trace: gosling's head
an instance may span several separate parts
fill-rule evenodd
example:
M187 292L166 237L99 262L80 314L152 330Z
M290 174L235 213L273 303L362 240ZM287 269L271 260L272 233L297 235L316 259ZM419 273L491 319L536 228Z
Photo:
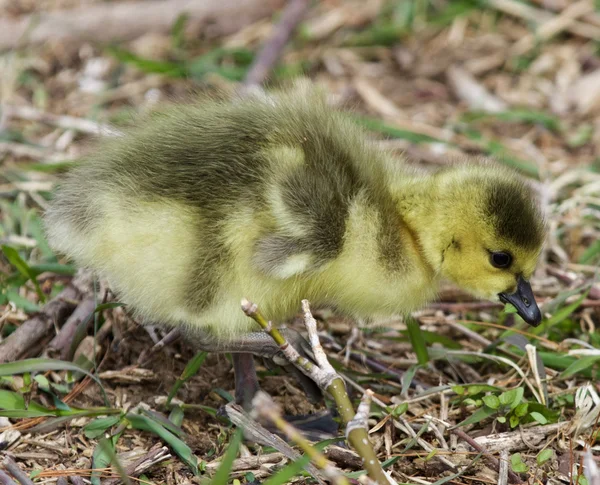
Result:
M444 221L446 240L442 242L440 269L441 274L476 296L488 299L498 299L504 303L509 302L515 306L520 316L528 323L535 326L541 322L541 313L535 301L529 280L533 273L545 238L546 229L543 215L539 207L534 189L509 169L487 166L469 167L465 166L439 174L440 195L445 202Z

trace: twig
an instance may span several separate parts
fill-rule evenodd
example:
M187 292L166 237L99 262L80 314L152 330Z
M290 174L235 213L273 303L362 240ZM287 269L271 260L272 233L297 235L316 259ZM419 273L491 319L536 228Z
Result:
M0 142L0 154L9 153L17 157L29 158L35 160L43 160L46 162L60 162L72 159L71 155L63 153L51 152L45 149L42 149L20 143L12 142Z
M257 456L253 456L241 457L234 460L230 471L233 472L244 470L250 470L258 468L265 464L276 464L281 465L286 458L285 454L278 452L272 452L274 453L260 454ZM206 464L207 470L215 470L221 465L220 460L216 460Z
M584 474L589 484L590 485L600 485L600 469L596 464L594 460L593 456L589 448L584 455Z
M239 428L244 429L244 436L250 440L266 446L270 446L282 453L291 460L297 460L301 457L294 449L279 437L269 431L251 417L237 404L229 403L226 407L227 414L232 423ZM306 471L312 475L321 485L325 484L320 472L315 466L310 463L306 467Z
M253 406L253 415L271 422L292 441L297 444L318 468L321 469L326 476L335 483L341 485L348 485L347 479L335 468L330 463L323 454L313 447L309 441L301 434L299 430L283 419L280 410L270 396L263 391L259 391L254 398L252 402Z
M548 265L547 270L550 275L554 276L561 281L569 285L573 285L578 281L577 277L570 273ZM600 299L600 289L597 285L592 285L589 290L588 294L589 298L594 299Z
M282 14L280 20L271 36L265 43L253 64L251 66L244 82L244 86L248 88L261 85L266 79L269 72L275 64L285 46L303 17L309 5L309 0L290 0Z
M54 328L55 322L63 320L76 306L74 302L80 298L81 292L73 286L69 286L53 299L45 305L41 312L25 322L14 332L0 344L0 363L12 362L16 360L24 354L30 349L39 341L46 336L49 331Z
M59 351L61 359L66 360L68 356L75 333L80 324L94 312L95 306L95 300L90 298L80 302L76 308L66 321L57 335L52 339L47 348L47 352L51 352L53 350Z
M508 473L509 469L508 464L508 459L509 457L508 450L503 450L500 454L500 462L498 473L499 476L498 481L498 485L508 485Z
M451 432L466 442L477 451L483 454L488 460L495 469L496 471L500 472L500 464L499 460L483 447L476 441L460 429L454 428ZM508 476L510 483L520 484L524 483L519 476L510 470L507 470Z
M22 485L34 485L34 483L20 468L9 456L5 456L3 464L7 471L12 474L15 479Z
M151 357L168 345L169 345L177 340L181 337L180 329L173 329L164 337L150 349L141 353L138 359L138 364L144 366L150 361Z
M157 445L146 454L129 465L125 467L125 474L129 477L134 477L143 473L156 464L161 462L170 458L171 456L167 447L161 445ZM103 483L106 485L115 485L121 481L121 478L116 478L114 479L107 480Z
M150 0L141 2L129 2L89 5L74 9L40 13L15 19L0 19L0 51L17 48L21 45L37 44L62 39L84 39L100 43L106 43L133 39L149 32L161 32L168 33L177 18L185 13L189 19L186 27L197 36L203 30L213 37L229 34L270 15L281 6L281 0L246 0L242 2L238 0Z
M334 399L344 427L355 418L354 410L346 390L343 379L338 375L329 363L318 338L316 323L310 311L308 300L301 301L304 313L304 321L317 365L300 355L271 323L267 321L259 311L257 305L243 299L242 306L244 313L255 320L277 343L285 357L302 372L310 378L324 391L328 392ZM364 464L370 478L383 485L391 482L385 474L369 441L367 431L360 426L348 432L348 441L364 460Z
M513 55L523 55L534 47L535 43L547 40L557 34L566 29L578 18L594 11L594 6L592 0L581 0L564 9L560 15L556 16L539 26L534 34L531 34L520 39L511 49Z
M374 393L369 388L364 393L356 413L353 419L347 423L346 430L346 437L348 438L349 434L355 429L363 428L367 433L369 429L368 424L368 420L372 398Z
M0 471L0 485L17 485L6 473L1 470Z
M516 0L488 0L487 5L504 13L532 22L548 22L558 17L544 10L535 8L531 6ZM564 29L572 34L595 40L600 37L600 30L597 26L575 20L566 24ZM584 18L590 16L583 14Z
M45 123L65 129L70 129L89 134L105 136L119 136L122 134L120 131L103 124L91 120L65 115L59 115L43 112L28 106L22 106L2 105L0 108L3 115L9 118L14 118Z

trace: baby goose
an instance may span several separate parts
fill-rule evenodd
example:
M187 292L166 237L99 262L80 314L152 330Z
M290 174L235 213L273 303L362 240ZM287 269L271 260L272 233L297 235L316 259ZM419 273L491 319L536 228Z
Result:
M521 317L532 326L540 323L541 316L529 283L545 236L545 225L531 188L505 167L460 165L431 174L418 174L373 145L349 117L328 107L320 95L282 92L269 99L208 100L197 104L167 108L151 117L124 137L108 140L86 162L72 170L58 191L45 220L49 241L55 249L106 277L119 298L143 319L183 326L199 348L234 353L236 387L244 386L248 393L236 395L247 404L258 386L250 353L272 357L279 351L267 335L255 331L254 324L239 308L242 297L258 303L265 315L278 322L295 315L302 297L317 305L329 305L360 319L414 311L435 296L440 278L447 278L479 297L513 303Z

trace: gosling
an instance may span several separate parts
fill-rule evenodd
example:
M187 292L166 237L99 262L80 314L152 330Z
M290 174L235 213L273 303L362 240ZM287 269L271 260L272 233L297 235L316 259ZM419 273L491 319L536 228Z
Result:
M366 320L414 311L435 297L440 280L447 279L478 297L511 303L526 322L537 326L542 318L529 283L545 237L545 223L532 188L511 170L490 165L457 165L432 174L418 173L376 147L349 116L330 108L318 93L301 94L279 91L268 99L244 98L205 100L192 105L168 107L151 116L124 136L102 141L100 148L66 177L44 219L50 245L84 267L90 267L107 280L120 299L143 320L181 327L199 349L233 353L237 399L247 407L258 388L252 354L272 358L280 349L239 310L243 297L258 303L265 315L277 322L295 315L304 297L316 305L329 305L350 316Z

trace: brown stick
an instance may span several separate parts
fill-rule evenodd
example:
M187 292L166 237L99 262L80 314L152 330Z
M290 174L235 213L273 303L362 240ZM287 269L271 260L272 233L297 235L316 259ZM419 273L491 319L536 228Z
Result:
M130 40L149 32L168 32L176 19L184 13L189 17L188 26L192 32L210 29L210 36L221 36L236 32L242 27L269 16L282 5L281 0L167 0L149 0L141 2L105 3L68 10L62 10L26 16L19 19L0 19L0 51L18 48L23 45L40 44L51 40L74 39L102 42Z
M7 471L13 475L21 485L34 485L33 481L28 477L26 473L22 471L20 467L7 455L4 460L3 464Z
M0 470L0 485L17 485L10 477L9 475L4 472Z
M177 340L181 337L181 333L179 329L173 329L161 340L157 343L150 349L147 351L142 352L138 359L138 365L144 366L150 361L151 357L168 345L169 345Z
M466 442L477 451L483 454L492 465L496 471L500 472L500 463L498 459L490 453L484 448L475 440L468 435L463 431L459 429L453 429L450 431ZM520 484L524 483L519 476L510 470L508 470L508 476L511 483Z
M93 299L87 299L80 303L69 317L59 332L47 346L48 352L52 352L52 350L60 351L60 358L64 360L68 359L68 355L74 335L79 325L84 319L88 318L95 308L95 303Z
M135 477L147 470L153 465L171 457L169 456L168 448L160 444L154 446L149 452L125 468L125 472L128 477ZM116 479L111 479L104 482L105 485L115 485L121 482L121 478L114 478Z
M559 269L551 266L549 266L547 270L549 274L553 275L558 279L563 282L570 285L576 282L577 278L568 272ZM588 295L591 299L600 299L600 290L597 286L591 285Z
M41 312L25 322L0 345L0 363L12 362L16 360L27 352L30 348L47 335L50 330L54 327L55 322L62 321L69 314L73 311L76 305L74 302L78 300L81 294L80 291L73 286L68 286L56 297L44 306Z
M280 56L285 46L303 17L309 5L309 0L290 0L282 14L281 18L272 35L266 42L251 67L244 82L245 87L259 86L266 80L268 75Z

